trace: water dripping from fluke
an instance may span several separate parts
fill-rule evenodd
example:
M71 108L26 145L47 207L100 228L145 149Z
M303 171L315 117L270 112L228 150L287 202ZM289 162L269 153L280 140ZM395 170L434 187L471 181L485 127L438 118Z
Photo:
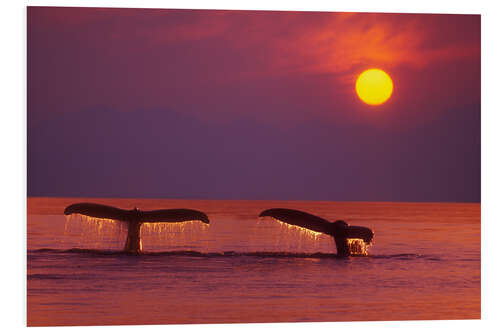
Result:
M124 251L131 254L141 254L143 250L142 236L143 232L147 234L154 233L165 238L175 233L185 236L186 231L193 231L193 225L198 225L209 224L209 220L206 214L202 212L190 209L165 209L149 211L142 211L135 208L131 210L127 210L105 205L93 203L78 203L68 206L64 211L64 215L78 218L83 226L81 233L89 240L94 242L94 245L98 245L104 239L116 238L126 230L126 237ZM71 226L70 219L68 219L65 228L66 233Z
M369 228L358 226L350 226L345 221L339 220L332 222L317 216L304 212L292 209L278 208L271 208L260 213L259 217L270 217L291 230L299 229L311 237L317 237L322 234L328 235L334 238L337 251L337 256L345 257L350 256L367 256L369 246L371 246L374 234Z

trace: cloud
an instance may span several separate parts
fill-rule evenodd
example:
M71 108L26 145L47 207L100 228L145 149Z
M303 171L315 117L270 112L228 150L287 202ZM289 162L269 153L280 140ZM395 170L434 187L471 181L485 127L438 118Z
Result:
M410 71L425 71L430 74L429 68L438 68L442 64L480 62L480 17L472 15L441 15L236 11L123 9L55 8L30 7L29 12L28 40L29 92L33 112L42 107L66 111L84 106L103 106L126 110L132 110L164 107L187 110L203 109L232 112L235 108L242 109L241 103L263 98L265 102L300 98L303 104L308 95L315 95L321 85L328 85L327 90L334 91L336 99L329 102L338 106L341 93L351 90L353 81L362 69L369 67L381 67L398 77ZM464 78L470 78L471 66L464 65ZM428 89L415 81L412 86Z
M480 21L479 16L469 15L434 15L400 14L284 12L214 11L192 11L185 13L176 11L174 15L192 15L195 19L187 20L170 25L167 18L165 24L157 24L153 29L141 30L139 35L157 44L176 42L197 42L204 39L219 39L227 41L226 47L256 54L266 62L264 74L269 69L280 71L330 72L337 73L349 70L357 66L369 63L394 66L402 64L421 67L437 62L475 57L479 56L480 46L478 42ZM470 31L468 38L463 38L463 31ZM468 27L458 32L454 27Z

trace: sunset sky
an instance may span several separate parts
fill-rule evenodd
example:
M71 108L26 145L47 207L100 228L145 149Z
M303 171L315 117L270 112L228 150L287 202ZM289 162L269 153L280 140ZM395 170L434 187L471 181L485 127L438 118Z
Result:
M361 14L343 13L173 10L64 8L29 7L27 20L28 90L27 168L28 196L147 197L209 199L256 199L362 201L429 201L480 202L480 96L480 15ZM394 84L393 94L385 103L375 106L365 104L356 96L355 85L358 75L368 68L380 68L389 74Z

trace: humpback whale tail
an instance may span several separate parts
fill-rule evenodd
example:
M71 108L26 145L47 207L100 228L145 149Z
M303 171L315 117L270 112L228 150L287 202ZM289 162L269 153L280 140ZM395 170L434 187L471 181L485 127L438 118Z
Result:
M259 217L271 217L282 222L308 229L313 231L323 233L332 236L335 240L338 256L349 256L350 254L349 239L361 239L366 243L371 243L373 238L373 232L369 228L358 226L350 226L345 221L339 220L332 223L325 219L308 213L297 210L280 208L274 208L263 211L259 215Z
M203 223L209 224L209 220L206 214L202 212L190 209L167 209L148 211L142 211L135 208L131 210L125 210L110 206L93 203L76 203L65 208L64 215L79 214L97 218L102 218L122 221L127 223L128 227L127 238L124 251L139 254L142 252L142 241L140 237L140 230L143 223L149 223L162 222L173 223L193 221L199 221Z

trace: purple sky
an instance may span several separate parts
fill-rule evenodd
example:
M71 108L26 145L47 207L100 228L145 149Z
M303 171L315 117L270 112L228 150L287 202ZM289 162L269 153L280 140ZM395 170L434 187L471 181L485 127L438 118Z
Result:
M476 15L434 15L172 10L67 8L28 7L28 196L151 197L174 198L319 200L348 201L480 201L480 17ZM384 69L394 80L394 94L383 106L368 106L359 100L354 89L355 79L363 70L372 67Z

